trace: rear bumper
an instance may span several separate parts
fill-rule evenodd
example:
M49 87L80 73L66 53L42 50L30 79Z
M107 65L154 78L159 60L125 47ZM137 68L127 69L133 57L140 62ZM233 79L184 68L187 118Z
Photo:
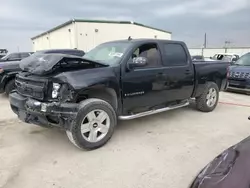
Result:
M76 117L78 110L78 104L74 103L63 103L55 102L45 103L32 99L24 97L16 92L14 92L9 95L10 104L13 111L13 112L17 114L19 118L20 119L24 122L28 123L32 123L37 125L46 126L55 126L67 129L68 127L73 121Z

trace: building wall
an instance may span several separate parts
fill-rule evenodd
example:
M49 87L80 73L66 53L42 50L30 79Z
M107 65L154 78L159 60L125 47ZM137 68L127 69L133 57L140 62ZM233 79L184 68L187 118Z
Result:
M78 45L77 43L78 48L84 50L84 51L88 51L94 47L104 42L115 40L123 39L127 39L130 36L135 39L136 38L155 38L155 36L159 39L171 39L171 34L169 33L164 32L132 24L128 24L106 23L95 23L80 22L76 23L77 36Z
M228 49L222 48L208 48L204 49L198 48L190 48L189 51L191 55L202 55L202 50L203 52L203 56L206 57L210 57L216 54L217 53L233 53L237 54L241 56L245 54L246 53L250 52L250 47L238 48L234 47L236 48L226 48Z
M75 48L83 50L87 52L88 51L97 45L109 41L122 39L126 39L130 36L135 39L136 38L150 38L167 39L171 40L171 34L164 32L132 24L105 23L83 22L76 22L63 27L45 35L39 37L33 40L33 51L56 48L58 49L67 48Z
M71 24L64 27L58 29L45 35L39 37L33 40L33 51L43 50L48 49L56 49L71 48L75 48L76 44L75 37L75 29L74 24Z

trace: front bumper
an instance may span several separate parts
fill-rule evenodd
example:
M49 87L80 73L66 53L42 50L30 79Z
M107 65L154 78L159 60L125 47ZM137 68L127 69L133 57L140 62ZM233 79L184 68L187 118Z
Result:
M237 91L242 92L250 93L250 88L240 88L229 86L228 85L227 90Z
M248 93L250 92L250 81L248 80L234 80L230 79L228 82L228 85L227 90L229 90Z
M27 123L31 123L36 124L42 126L55 126L67 129L76 117L78 110L79 105L75 103L71 103L49 102L41 102L30 98L24 97L16 92L14 92L9 95L10 104L12 109L14 113L16 113L21 120Z

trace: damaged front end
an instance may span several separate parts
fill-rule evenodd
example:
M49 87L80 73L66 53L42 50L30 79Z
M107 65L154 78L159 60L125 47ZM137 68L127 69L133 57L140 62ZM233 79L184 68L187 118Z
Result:
M27 123L30 123L46 127L50 126L54 126L59 127L65 129L67 129L70 124L72 123L76 116L78 111L78 104L74 103L51 102L41 102L37 100L22 96L16 92L12 92L10 96L10 101L11 107L14 113L16 113L21 120Z
M65 129L74 119L78 111L78 104L74 103L74 91L67 83L63 83L55 82L51 79L46 77L38 77L34 75L29 75L29 73L24 73L24 72L17 75L16 80L16 91L10 94L10 104L12 109L18 116L21 120L27 123L31 123L46 127L49 126L54 126L61 127Z
M59 79L66 77L62 76L57 77L68 71L83 69L90 69L106 65L104 65L73 56L60 54L42 54L44 55L32 56L25 59L21 62L20 66L23 71L16 76L16 90L10 94L10 104L13 112L17 114L20 119L25 122L47 127L53 126L60 127L64 129L68 129L68 126L75 120L78 110L78 105L75 101L75 91L66 80Z

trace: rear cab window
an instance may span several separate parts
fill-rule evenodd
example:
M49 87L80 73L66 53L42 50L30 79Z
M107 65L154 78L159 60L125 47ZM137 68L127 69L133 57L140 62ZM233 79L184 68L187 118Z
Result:
M188 65L188 56L185 49L184 48L182 44L176 43L164 43L163 46L163 55L164 59L163 64L165 66L184 66Z

